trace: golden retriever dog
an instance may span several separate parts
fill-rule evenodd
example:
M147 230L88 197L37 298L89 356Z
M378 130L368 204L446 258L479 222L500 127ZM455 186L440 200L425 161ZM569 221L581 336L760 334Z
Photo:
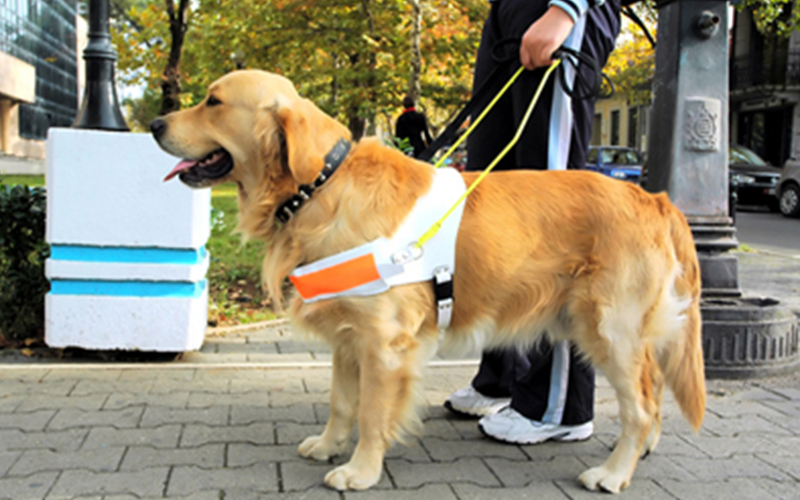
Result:
M600 369L614 388L619 402L621 434L607 461L582 473L579 479L587 489L617 492L628 486L639 458L655 448L660 436L662 392L667 384L694 430L700 427L705 410L705 384L701 340L699 267L692 235L684 217L663 194L651 195L637 186L585 171L519 171L491 173L466 200L456 242L452 321L442 340L449 345L470 345L479 339L485 346L531 345L540 336L573 342L592 365ZM355 142L339 167L286 223L276 221L277 208L320 174L325 157L342 138L351 139L348 129L300 96L289 79L265 72L245 69L224 76L210 86L207 97L200 105L156 119L150 127L163 150L184 159L172 173L190 187L207 187L223 181L237 184L241 230L248 236L265 240L268 246L263 264L263 280L278 302L283 281L295 268L392 234L417 201L429 188L436 170L370 138ZM379 481L386 449L408 431L419 431L423 369L440 342L432 282L420 282L391 288L374 296L332 298L308 304L296 296L289 305L294 324L326 340L332 348L333 366L329 421L321 435L308 437L299 446L300 455L322 461L345 452L356 424L359 438L349 461L326 474L325 483L336 490L367 489ZM476 181L477 173L463 173L466 186Z

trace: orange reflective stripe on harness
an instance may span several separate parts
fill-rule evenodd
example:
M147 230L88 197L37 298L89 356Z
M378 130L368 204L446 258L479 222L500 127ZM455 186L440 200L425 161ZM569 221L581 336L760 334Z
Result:
M373 254L369 253L341 263L301 276L288 276L303 299L309 300L320 295L340 293L371 282L381 279Z

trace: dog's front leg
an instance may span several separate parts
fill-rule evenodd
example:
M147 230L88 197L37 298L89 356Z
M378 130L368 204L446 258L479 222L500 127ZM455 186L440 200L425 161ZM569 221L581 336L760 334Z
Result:
M359 441L349 462L329 472L324 479L327 485L338 490L359 490L371 487L380 480L385 452L404 426L408 426L414 415L413 386L416 379L416 342L409 335L401 334L388 344L363 349L359 356L359 375L360 395L358 411Z
M323 461L340 454L346 450L353 427L358 403L359 391L358 369L357 362L352 355L348 355L341 349L337 349L333 354L332 381L330 400L330 416L322 435L310 436L301 443L298 449L300 455L317 460Z

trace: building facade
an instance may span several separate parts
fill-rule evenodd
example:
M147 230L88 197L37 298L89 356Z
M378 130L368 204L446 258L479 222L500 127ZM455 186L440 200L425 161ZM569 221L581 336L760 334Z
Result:
M800 158L800 46L800 33L794 32L788 37L761 34L756 28L750 11L737 12L736 22L732 32L730 78L731 142L743 145L751 149L773 165L781 166L790 158Z
M81 32L85 33L85 23L77 14L77 0L6 0L0 4L0 146L6 155L40 158L44 157L44 143L49 127L63 127L71 125L78 111L80 92L79 76L80 70L78 47L80 47Z

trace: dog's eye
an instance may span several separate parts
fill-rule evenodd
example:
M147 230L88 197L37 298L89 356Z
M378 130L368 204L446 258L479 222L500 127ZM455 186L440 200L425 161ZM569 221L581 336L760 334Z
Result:
M207 98L206 102L206 106L214 106L222 104L223 103L219 99L212 95L211 95Z

